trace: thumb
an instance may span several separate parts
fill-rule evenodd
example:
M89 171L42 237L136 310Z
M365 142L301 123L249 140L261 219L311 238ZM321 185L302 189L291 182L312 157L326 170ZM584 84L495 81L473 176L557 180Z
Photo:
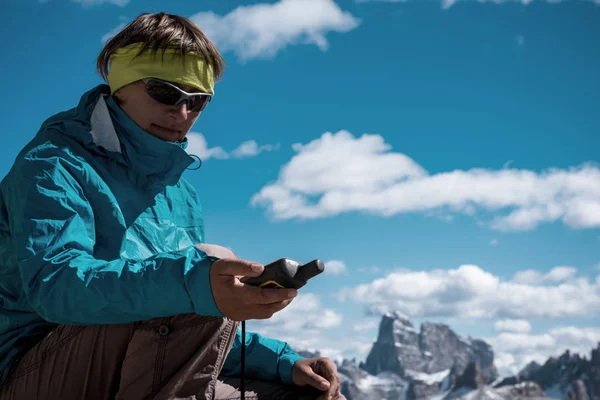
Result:
M322 391L329 389L330 384L327 380L322 377L314 372L310 367L305 367L307 368L303 368L303 372L304 372L307 379L307 383L312 386Z
M260 276L264 270L264 266L258 263L245 260L230 260L221 259L212 264L218 268L217 273L220 275L243 276L253 277Z

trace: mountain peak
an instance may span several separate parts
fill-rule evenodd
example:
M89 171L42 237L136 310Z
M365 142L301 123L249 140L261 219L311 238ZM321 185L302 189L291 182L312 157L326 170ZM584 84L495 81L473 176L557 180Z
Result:
M396 310L388 312L384 313L384 317L390 318L395 320L404 321L412 325L410 321L410 317L400 311Z
M518 372L517 376L520 377L526 378L532 374L533 373L534 373L542 367L542 365L541 365L535 361L531 361L523 368Z
M462 374L469 363L477 361L485 382L492 382L497 376L497 371L493 364L494 355L490 345L481 340L465 338L457 334L446 324L424 322L418 332L408 317L403 312L395 311L383 315L380 323L378 337L371 350L363 366L365 370L375 375L384 371L393 372L403 377L407 377L406 370L418 373L435 374L455 368L458 375Z

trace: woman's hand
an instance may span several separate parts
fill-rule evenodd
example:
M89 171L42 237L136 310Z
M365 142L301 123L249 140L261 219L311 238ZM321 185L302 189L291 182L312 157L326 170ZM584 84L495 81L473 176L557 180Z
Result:
M324 392L317 400L345 400L345 396L341 395L339 377L335 363L329 358L322 357L320 358L309 358L301 359L295 362L292 372L292 379L295 384L299 386L303 386L310 385Z

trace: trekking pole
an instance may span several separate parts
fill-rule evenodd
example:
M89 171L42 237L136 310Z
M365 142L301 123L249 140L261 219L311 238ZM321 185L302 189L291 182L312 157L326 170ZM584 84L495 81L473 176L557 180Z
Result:
M324 265L321 260L316 259L306 264L302 265L295 261L287 258L282 258L265 266L262 274L258 277L242 278L242 283L263 288L288 288L299 289L305 285L308 280L324 271ZM245 384L244 380L245 358L245 321L242 321L242 337L240 386L241 396L241 400L245 400Z

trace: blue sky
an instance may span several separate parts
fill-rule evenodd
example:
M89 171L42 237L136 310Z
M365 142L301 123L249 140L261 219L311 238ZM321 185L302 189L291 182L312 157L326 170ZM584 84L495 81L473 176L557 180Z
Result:
M190 151L204 158L202 169L184 173L200 193L205 210L207 241L232 247L241 257L265 263L283 256L305 262L318 257L326 262L328 273L311 282L289 308L268 321L251 321L248 328L291 342L296 348L320 349L325 355L364 358L376 333L380 312L400 309L417 324L423 321L445 322L464 335L484 338L494 345L497 365L507 374L532 359L540 361L567 348L587 353L600 339L600 159L600 79L600 4L596 1L527 2L423 1L284 0L264 2L123 0L7 0L1 7L7 17L1 28L6 39L1 45L7 60L0 65L6 94L0 101L3 112L0 172L5 175L20 148L34 136L44 118L76 105L81 94L102 81L95 71L95 60L105 40L142 12L166 11L192 18L220 48L228 64L215 96L190 133Z

